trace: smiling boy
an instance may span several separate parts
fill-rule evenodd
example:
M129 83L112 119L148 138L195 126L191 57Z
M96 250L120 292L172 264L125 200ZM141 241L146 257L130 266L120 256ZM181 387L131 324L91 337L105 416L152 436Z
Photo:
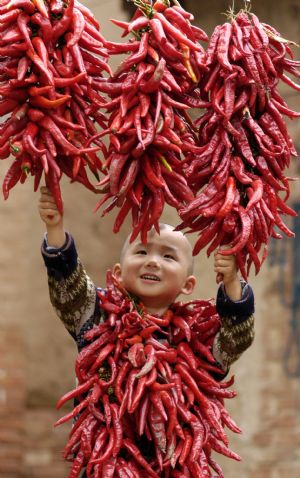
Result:
M193 259L191 245L182 233L174 230L172 226L162 224L159 236L155 230L150 231L147 245L142 244L139 239L131 242L127 239L121 252L120 262L114 265L113 272L127 291L138 297L149 312L161 316L180 295L191 295L197 282L193 272ZM64 230L63 218L58 211L53 198L47 188L42 187L39 205L40 218L45 222L47 231L42 247L42 254L47 268L50 299L57 314L76 342L79 350L87 344L84 338L86 332L105 318L101 315L97 289L85 271L78 257L74 241L71 235ZM217 310L221 318L221 327L213 342L213 353L222 378L229 367L252 343L254 336L254 297L250 285L240 280L237 273L235 256L226 256L216 253L214 257L214 270L217 274L218 281L222 280L217 296Z

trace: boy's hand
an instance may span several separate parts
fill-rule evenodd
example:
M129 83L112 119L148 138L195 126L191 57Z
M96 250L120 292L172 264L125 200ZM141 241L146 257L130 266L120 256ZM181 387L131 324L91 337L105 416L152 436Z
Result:
M223 281L224 286L227 294L231 300L236 301L241 299L242 293L242 289L240 281L238 276L237 269L238 271L235 255L225 256L221 254L217 250L214 255L214 270L217 274L216 279L217 284Z
M51 192L48 188L43 186L40 189L41 196L38 204L38 208L40 216L42 220L46 225L47 233L47 239L48 245L56 248L60 248L64 245L66 238L63 222L63 217L58 210L54 199Z
M62 223L62 216L59 212L54 199L50 191L47 187L44 186L40 188L41 197L38 204L38 208L40 216L43 222L49 227L57 226L60 223Z

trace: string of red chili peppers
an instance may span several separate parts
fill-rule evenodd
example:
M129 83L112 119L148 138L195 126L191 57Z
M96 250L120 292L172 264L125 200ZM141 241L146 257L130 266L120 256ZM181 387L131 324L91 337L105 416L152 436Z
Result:
M96 147L85 148L85 144L97 131L96 126L106 127L106 119L95 106L97 101L103 101L103 97L97 93L97 82L101 80L103 71L112 73L107 63L108 55L103 37L99 31L99 24L91 12L76 0L70 0L66 3L56 0L45 2L41 0L0 0L0 29L1 33L0 48L0 116L9 115L0 128L0 158L5 159L12 153L16 158L9 169L3 181L3 189L4 199L8 197L10 189L19 182L23 183L29 173L34 177L34 189L36 191L43 173L56 201L59 211L63 208L60 192L59 181L64 172L74 181L78 181L93 191L97 190L89 181L86 171L87 165L98 179L98 170L102 170L102 164L96 152L104 147L101 141L95 141Z
M106 320L86 333L84 338L89 342L79 354L75 366L78 386L59 400L57 408L61 407L65 402L76 397L80 402L72 411L60 419L57 426L77 416L64 451L64 458L72 462L69 478L76 478L85 467L88 478L122 476L120 470L127 472L127 476L139 478L145 475L155 478L214 476L212 470L222 476L219 465L212 459L211 452L215 451L240 461L239 456L228 448L228 441L224 426L235 432L241 432L224 407L224 399L235 397L235 392L228 389L233 383L233 377L226 382L215 381L210 372L220 373L211 351L211 345L220 326L220 321L213 304L209 301L197 300L186 304L176 303L160 318L150 315L141 304L137 306L112 275L108 272L106 293L100 295L102 309L107 316ZM152 443L153 455L151 459L141 455L140 448L143 435ZM165 339L159 341L155 336L156 332Z
M110 97L110 102L100 105L107 110L109 117L107 130L99 133L99 137L109 133L110 144L106 161L107 175L99 184L105 195L97 205L96 210L106 202L110 201L104 210L103 215L110 211L116 206L121 208L115 222L114 231L118 232L127 214L131 211L133 228L131 240L141 233L142 241L146 241L148 231L154 225L158 230L158 224L165 202L177 209L192 199L194 195L188 186L181 165L183 155L197 153L196 137L191 129L186 110L192 107L205 108L209 103L201 100L198 85L205 67L205 52L198 40L207 41L207 35L199 28L191 25L192 15L176 5L167 7L166 2L158 1L151 5L139 0L134 0L134 4L139 7L130 22L112 21L124 30L123 35L133 34L136 40L124 44L106 43L110 54L124 52L130 48L132 52L118 67L111 80L103 80L99 89Z
M300 61L295 61L287 41L273 28L263 23L252 13L241 11L233 20L215 28L208 47L206 64L209 70L199 82L203 101L210 101L210 106L207 112L194 122L198 130L201 153L191 159L185 171L189 184L194 191L200 191L196 198L180 211L183 222L179 228L188 227L192 232L199 231L199 237L194 249L194 255L209 244L206 254L210 255L219 245L231 244L230 249L221 251L222 255L235 254L242 274L246 280L253 262L257 274L266 257L269 237L282 238L275 227L291 238L295 234L284 224L281 215L297 215L286 203L290 193L289 180L283 172L289 166L291 156L298 156L282 116L293 118L300 117L300 113L292 111L282 98L277 88L280 79L300 92L300 85L295 84L284 72L300 77ZM263 253L260 259L259 253L263 247Z

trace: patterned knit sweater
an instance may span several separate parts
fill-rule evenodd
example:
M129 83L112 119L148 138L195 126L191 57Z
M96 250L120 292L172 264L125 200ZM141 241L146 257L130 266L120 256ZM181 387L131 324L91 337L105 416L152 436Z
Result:
M44 239L41 250L47 270L50 299L56 313L76 342L79 350L86 345L84 334L95 325L106 319L101 314L99 306L99 300L96 287L85 271L78 257L74 241L71 235L67 232L65 245L58 249L48 247L46 238ZM242 297L240 301L234 302L227 296L223 284L219 288L216 303L217 311L221 319L221 327L214 340L213 347L213 353L217 364L223 371L228 369L252 343L254 338L254 296L251 286L245 282L242 282Z

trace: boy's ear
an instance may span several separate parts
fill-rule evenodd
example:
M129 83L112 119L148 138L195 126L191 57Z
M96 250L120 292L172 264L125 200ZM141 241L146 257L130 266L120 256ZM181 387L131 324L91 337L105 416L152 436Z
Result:
M181 293L187 295L193 294L192 293L196 284L196 277L192 275L191 275L189 276L188 276L182 289L181 288Z
M113 273L116 278L120 280L121 278L122 271L121 269L121 265L120 263L116 263L113 267Z

